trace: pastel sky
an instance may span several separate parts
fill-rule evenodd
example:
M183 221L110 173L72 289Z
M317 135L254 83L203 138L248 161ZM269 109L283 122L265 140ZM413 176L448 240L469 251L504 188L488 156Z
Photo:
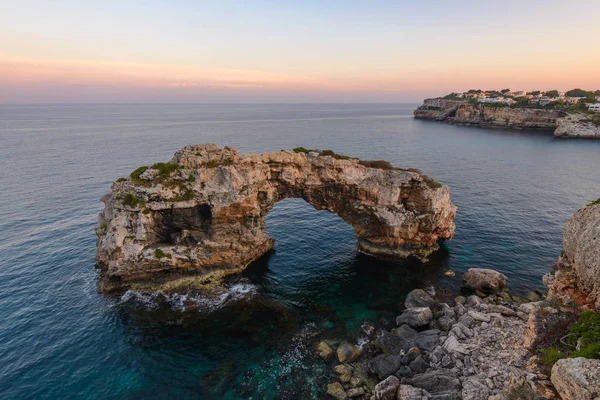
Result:
M566 90L576 87L600 89L600 0L406 1L355 0L251 1L157 1L94 1L0 0L0 103L149 102L344 102L418 101L425 97L473 88L550 89Z

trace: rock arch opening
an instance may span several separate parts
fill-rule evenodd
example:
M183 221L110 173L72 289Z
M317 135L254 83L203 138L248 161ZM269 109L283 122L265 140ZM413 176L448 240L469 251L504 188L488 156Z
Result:
M456 207L450 202L449 188L421 175L417 170L395 168L385 161L365 161L335 154L331 151L316 152L303 149L255 155L240 156L235 149L213 145L193 145L180 150L170 162L139 168L127 179L115 181L110 193L103 198L105 209L99 216L97 262L102 271L101 291L130 286L155 288L172 279L189 284L191 275L199 282L216 282L226 275L240 271L273 247L273 241L266 230L265 217L277 202L291 198L301 198L317 210L328 210L353 227L360 252L383 258L404 258L412 256L424 259L439 248L437 241L453 237Z

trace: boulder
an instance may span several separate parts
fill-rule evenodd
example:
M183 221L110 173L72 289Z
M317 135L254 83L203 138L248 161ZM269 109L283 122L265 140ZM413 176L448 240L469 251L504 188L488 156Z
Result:
M424 373L429 368L429 364L420 356L419 356L409 364L410 369L415 373Z
M501 291L506 287L507 287L508 279L504 274L490 269L470 268L463 276L463 284L467 287L474 290L479 290L485 293L497 293Z
M551 373L551 381L557 391L563 400L596 400L600 398L600 360L596 359L589 359L581 358L573 358L561 359L556 362L552 368Z
M468 310L468 315L474 319L476 321L489 323L491 321L491 317L487 314L473 310Z
M429 399L429 394L425 390L408 385L401 384L398 388L396 398L398 400L425 400Z
M356 387L358 388L352 388L350 389L346 392L348 397L352 398L361 396L365 394L365 390L361 387Z
M391 333L398 336L402 337L408 340L412 340L414 341L418 336L418 332L407 324L403 324L391 330Z
M412 347L414 348L409 349L403 357L402 362L403 365L408 365L418 357L421 355L420 349L416 347Z
M407 339L404 337L395 335L391 333L383 331L377 338L374 343L374 346L383 352L387 354L392 354L397 355L401 353L401 352L405 352L409 349L414 346L414 341Z
M346 363L351 362L357 359L360 354L359 349L355 345L347 344L347 343L339 346L336 351L338 360L341 363Z
M376 400L396 400L396 395L400 382L398 378L392 375L387 378L375 386L374 392L374 396Z
M396 321L397 325L406 324L413 328L420 327L429 324L433 318L433 315L429 307L418 307L414 308L410 308L405 310L401 315L397 317Z
M332 382L327 385L327 394L332 397L338 400L343 400L347 399L347 396L345 391L342 385L338 382Z
M411 378L407 378L405 382L406 384L423 389L427 391L433 395L438 393L449 392L459 392L462 387L460 381L456 375L448 371L433 371L415 375Z
M333 351L329 345L327 343L323 342L319 342L316 347L316 351L319 357L326 361L330 359L333 353Z
M419 349L430 352L438 345L439 341L439 337L440 331L436 329L433 329L421 332L416 340L416 344Z
M345 383L350 381L352 377L352 368L349 366L344 364L340 364L334 367L334 371L338 376L341 382Z
M405 300L404 304L406 308L425 307L431 307L435 302L433 298L425 291L421 289L413 289L407 296Z
M369 369L380 379L384 379L391 375L394 375L402 365L402 356L389 354L382 354L373 358L369 363Z
M462 400L488 400L490 394L490 390L485 383L484 383L476 377L469 377L463 382L462 395Z

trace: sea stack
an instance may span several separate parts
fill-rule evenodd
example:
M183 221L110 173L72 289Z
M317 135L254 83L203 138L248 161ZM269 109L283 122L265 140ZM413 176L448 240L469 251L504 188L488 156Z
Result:
M385 161L366 161L339 155L331 151L313 151L302 148L265 154L241 155L231 147L220 148L215 144L190 145L177 152L171 161L138 168L127 178L121 178L114 182L110 192L101 199L106 206L99 216L97 251L97 264L101 271L100 290L104 292L120 289L171 289L188 286L218 284L224 276L238 272L270 250L274 243L265 230L264 217L278 201L287 198L301 198L317 209L333 212L352 225L358 239L358 250L369 255L387 258L405 258L414 256L422 260L439 248L438 241L451 239L454 234L456 207L450 202L450 189L414 170L395 168Z

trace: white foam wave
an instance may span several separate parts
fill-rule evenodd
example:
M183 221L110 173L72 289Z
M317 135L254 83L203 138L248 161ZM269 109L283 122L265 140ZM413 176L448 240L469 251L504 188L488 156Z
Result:
M224 288L213 289L209 291L181 293L167 293L162 291L150 292L130 290L126 291L120 298L120 303L133 303L146 309L152 310L162 307L167 307L174 311L188 311L195 310L208 312L216 310L233 301L245 299L256 294L257 290L256 286L246 282L240 282Z

